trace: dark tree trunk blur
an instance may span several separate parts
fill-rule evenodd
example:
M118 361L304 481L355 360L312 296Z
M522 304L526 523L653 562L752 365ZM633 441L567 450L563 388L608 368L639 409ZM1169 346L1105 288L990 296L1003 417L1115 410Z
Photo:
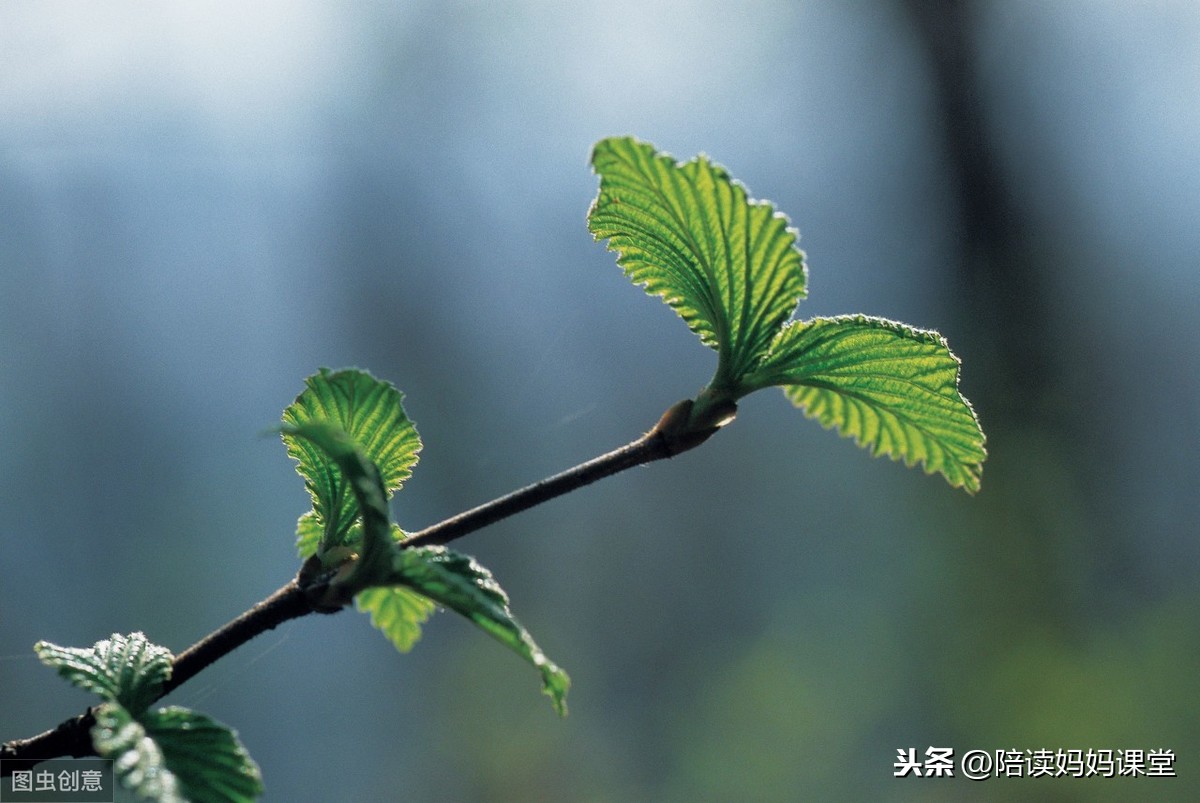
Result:
M961 343L960 353L970 354L972 384L983 389L979 397L989 399L988 417L1008 418L1041 408L1034 403L1052 381L1054 366L1045 331L1048 306L1041 283L1031 221L1024 219L987 126L976 45L978 16L984 5L976 0L902 0L931 67L946 164L957 209L957 225L961 254L957 267L956 307L970 325L962 327L969 340Z

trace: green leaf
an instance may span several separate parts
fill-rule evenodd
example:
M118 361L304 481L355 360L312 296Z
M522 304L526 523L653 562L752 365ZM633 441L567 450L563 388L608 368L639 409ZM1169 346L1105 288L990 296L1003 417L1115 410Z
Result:
M421 637L421 625L436 611L436 603L404 586L372 587L355 596L355 603L358 610L369 614L372 625L381 631L400 652L408 652Z
M106 700L117 702L136 715L143 711L160 696L162 686L171 676L173 656L170 650L152 643L139 631L126 636L115 634L89 648L68 648L41 641L34 645L34 651L43 663L56 669L59 675L78 687L98 694Z
M94 747L101 757L114 759L115 774L122 784L143 799L168 803L244 803L256 800L263 790L260 772L232 730L207 716L180 707L168 707L136 718L126 709L116 703L106 703L95 710L96 723L91 732Z
M361 592L355 598L355 604L358 610L369 614L371 622L400 652L408 652L420 638L423 625L436 610L436 604L406 586L374 586ZM391 538L393 543L401 541L406 536L394 522L391 526Z
M374 570L386 575L390 570L390 515L387 505L387 494L379 469L363 455L347 433L335 425L322 421L314 421L296 426L284 425L283 432L294 439L301 439L318 447L333 464L345 484L352 491L353 507L362 521L356 525L353 518L343 538L348 543L362 542L362 553L355 578L360 580L368 577ZM350 538L357 526L359 534L357 538Z
M806 289L806 271L803 254L796 245L798 234L769 203L748 199L745 187L702 154L684 164L631 137L600 140L592 155L592 166L601 179L599 193L589 212L588 225L596 240L608 239L608 249L618 253L618 262L632 281L670 304L704 343L718 351L719 361L714 386L734 385L764 354L781 324L791 316Z
M263 792L261 772L231 728L205 715L180 707L167 707L148 714L144 719L148 734L159 746L165 758L167 769L178 778L188 799L195 803L246 803L257 799Z
M551 699L556 710L563 716L566 712L566 696L570 683L568 675L547 658L510 611L507 596L489 572L470 557L439 546L395 550L394 554L392 583L403 584L439 604L460 613L533 665L541 673L543 690Z
M283 413L283 424L295 427L322 421L344 431L366 459L376 466L389 498L410 475L421 448L420 437L402 407L403 394L390 384L357 369L333 371L324 368L306 380L307 387ZM303 516L298 526L298 545L301 557L306 558L320 550L347 545L351 527L358 513L352 491L335 461L317 444L284 431L283 439L313 500L313 513L306 522ZM320 536L314 540L314 524L319 528Z
M978 490L985 452L984 436L971 405L958 391L959 361L938 333L920 330L882 319L858 315L790 323L781 330L763 363L742 381L744 392L771 385L781 385L790 400L826 427L833 427L877 455L883 454L911 466L922 462L927 473L941 472L950 484L973 493Z
M297 524L296 543L299 555L303 558L307 558L317 552L324 532L324 528L314 509L310 510L299 517Z
M606 239L628 276L649 293L662 297L719 356L716 374L671 433L675 443L691 447L729 420L738 398L767 385L782 385L791 400L827 427L835 427L871 450L911 464L922 463L928 473L941 472L953 486L978 491L985 443L973 410L957 390L958 362L939 335L864 316L788 322L806 288L805 257L796 245L797 234L768 203L749 200L744 188L702 154L684 164L633 138L609 138L597 143L591 161L600 179L600 192L589 213L589 227L597 240Z
M96 722L91 731L93 745L99 757L114 759L114 775L122 785L143 799L163 803L189 803L179 778L167 767L166 759L158 742L147 734L146 729L128 710L116 703L108 702L96 708L94 714Z

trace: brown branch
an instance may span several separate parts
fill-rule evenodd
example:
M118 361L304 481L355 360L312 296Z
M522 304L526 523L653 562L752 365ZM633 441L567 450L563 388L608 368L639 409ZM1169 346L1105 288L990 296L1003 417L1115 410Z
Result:
M736 411L734 403L721 396L714 405L707 397L702 410L689 399L671 407L650 432L625 446L413 534L401 543L405 548L443 544L556 497L635 466L670 457L700 445L731 419ZM179 654L174 661L171 674L157 700L252 638L291 619L314 613L334 613L342 607L322 605L332 575L322 572L319 560L309 559L296 578L235 619ZM44 733L0 745L3 775L53 757L94 755L89 731L96 723L91 709Z
M670 457L700 445L731 419L737 408L731 401L724 401L717 411L707 409L703 414L705 421L693 421L693 401L687 400L668 408L653 429L637 440L589 461L455 516L411 535L401 543L406 547L441 545L588 484L636 466Z

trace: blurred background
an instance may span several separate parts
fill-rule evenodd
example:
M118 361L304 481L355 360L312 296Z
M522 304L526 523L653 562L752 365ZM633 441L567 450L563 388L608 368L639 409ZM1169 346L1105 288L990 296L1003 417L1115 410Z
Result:
M264 771L268 801L963 800L1195 800L1200 746L1198 497L1200 254L1200 7L1188 2L866 2L625 3L528 2L4 3L0 24L0 740L33 735L90 704L32 657L38 638L76 647L136 629L177 652L267 595L295 573L294 525L309 501L277 437L263 435L317 367L358 365L399 385L426 444L420 465L392 505L400 525L414 530L629 441L708 380L716 360L666 307L632 287L584 225L597 182L586 164L593 141L633 133L684 159L703 150L792 218L810 261L810 293L800 316L863 312L940 330L964 362L961 387L981 415L990 451L978 497L866 453L806 419L773 390L744 400L738 421L697 451L612 478L457 542L496 573L524 624L573 678L569 718L558 720L528 666L453 614L435 616L413 653L400 655L356 612L298 620L258 638L167 698L232 724ZM894 779L897 748L1174 750L1177 779Z

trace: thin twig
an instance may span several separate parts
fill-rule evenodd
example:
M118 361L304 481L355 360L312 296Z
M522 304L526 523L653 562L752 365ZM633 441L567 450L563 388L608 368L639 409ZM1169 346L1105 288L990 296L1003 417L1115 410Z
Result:
M161 697L173 690L225 655L260 634L276 627L284 622L313 612L313 608L296 580L288 583L241 615L207 636L178 655L174 661L172 675L164 685Z
M611 452L479 506L412 534L401 543L404 548L444 544L520 512L613 474L667 456L661 453L661 439L646 436Z
M671 457L701 444L732 418L737 406L728 403L715 417L713 424L704 423L697 429L691 417L693 401L687 400L670 407L652 430L633 442L553 476L542 480L412 534L400 543L405 547L441 545L559 496L632 467Z
M684 401L670 408L650 432L626 445L577 466L455 516L411 535L401 545L408 548L443 544L583 486L638 465L670 457L701 444L733 415L714 424L695 424L691 419L692 401ZM171 676L159 694L161 698L239 646L286 621L316 612L327 613L338 610L325 608L315 601L321 598L316 577L309 583L307 563L296 579L175 657ZM94 755L89 731L96 723L91 709L44 733L0 745L0 775L10 775L15 771L53 757Z

